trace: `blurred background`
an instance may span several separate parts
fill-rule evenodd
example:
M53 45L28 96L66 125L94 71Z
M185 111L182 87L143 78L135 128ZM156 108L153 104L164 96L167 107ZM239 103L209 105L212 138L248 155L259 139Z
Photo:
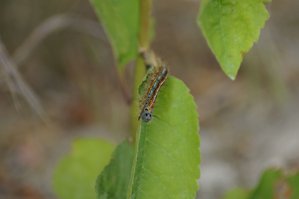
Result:
M53 0L49 1L31 0L0 0L0 60L7 65L0 65L0 198L56 199L51 187L51 179L53 168L57 162L69 149L70 143L77 137L103 137L117 143L129 136L129 107L128 103L132 86L133 64L126 69L126 81L121 82L117 75L112 51L102 27L98 21L88 1L78 0ZM226 191L236 186L251 187L255 185L261 173L265 168L277 166L287 169L295 169L299 167L299 66L299 1L287 0L273 1L268 7L271 17L262 31L260 39L250 52L246 55L237 79L233 82L224 75L208 47L196 23L196 19L199 6L198 0L155 0L153 14L155 18L156 34L152 46L156 53L168 63L171 73L184 81L189 87L197 103L200 116L201 136L201 176L198 198L211 199L221 198ZM41 119L38 115L44 111L49 117ZM9 66L14 66L19 72L12 70ZM19 79L11 78L15 74Z

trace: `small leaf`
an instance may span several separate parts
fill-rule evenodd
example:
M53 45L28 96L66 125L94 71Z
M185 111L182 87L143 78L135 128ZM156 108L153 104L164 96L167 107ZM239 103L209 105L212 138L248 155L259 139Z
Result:
M96 194L94 186L97 176L109 162L112 152L114 148L114 145L106 141L99 139L83 138L85 139L79 139L74 142L72 146L72 150L70 154L65 156L58 164L54 171L53 182L53 188L59 199L96 199Z
M297 173L293 174L290 175L287 179L288 185L289 183L289 189L290 187L289 191L291 196L290 199L298 199L299 197L299 173L297 170Z
M241 189L235 189L229 192L225 195L224 199L299 199L299 172L295 173L291 173L285 174L282 170L276 169L267 169L262 175L257 186L253 190L249 192Z
M120 67L137 57L138 34L139 28L139 0L125 0L127 1L119 0L90 0L95 10L97 15L101 21L105 29L109 39L112 45L113 50L118 61Z
M224 199L248 199L248 191L240 188L236 188L231 190L225 195Z
M282 180L283 175L281 170L273 169L267 169L263 174L256 188L254 189L249 198L252 199L273 199L275 194L276 188L276 182L278 182L281 178Z
M113 153L112 158L110 162L98 177L96 185L97 195L98 193L98 199L126 199L127 195L130 178L132 164L134 153L133 147L127 142L123 142L123 143L119 145Z
M147 122L141 122L137 140L137 149L133 165L132 173L132 177L129 189L129 199L191 199L195 198L196 192L198 188L199 168L200 157L199 148L199 125L195 102L188 89L183 82L173 77L169 77L159 91L153 112L153 117L151 121Z
M264 4L270 0L203 0L201 4L201 9L198 18L198 23L209 46L224 71L231 79L235 79L237 73L244 56L258 39L261 30L269 16Z
M285 174L282 170L274 169L267 169L263 174L257 186L252 192L249 198L250 199L270 199L277 198L298 199L299 197L299 173L292 174L292 173Z

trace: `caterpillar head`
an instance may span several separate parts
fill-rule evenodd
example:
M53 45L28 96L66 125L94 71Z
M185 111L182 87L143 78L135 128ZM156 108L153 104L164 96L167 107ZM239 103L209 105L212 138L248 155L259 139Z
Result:
M152 117L152 113L147 109L149 108L145 108L141 115L142 120L145 122L146 122L150 121Z

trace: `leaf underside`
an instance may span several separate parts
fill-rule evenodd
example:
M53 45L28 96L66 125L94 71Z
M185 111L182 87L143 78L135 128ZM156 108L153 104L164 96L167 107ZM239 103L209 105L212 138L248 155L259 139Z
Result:
M137 51L139 24L139 0L125 0L127 1L119 0L111 0L107 1L99 0L90 0L95 10L98 17L101 21L104 27L108 37L111 43L113 50L118 62L119 69L122 69L125 64L137 57Z
M260 32L269 16L264 4L270 1L262 0L202 0L200 12L197 21L209 46L226 75L232 79L235 79L244 56L258 39Z
M98 177L96 187L98 199L126 199L128 190L133 159L134 152L133 147L126 141L119 145L113 153L112 158L109 164L105 168L102 173Z

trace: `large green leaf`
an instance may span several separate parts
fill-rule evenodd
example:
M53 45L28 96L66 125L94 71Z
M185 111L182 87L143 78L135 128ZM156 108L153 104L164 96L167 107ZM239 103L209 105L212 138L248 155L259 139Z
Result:
M95 184L97 175L99 174L108 163L110 159L112 152L114 148L114 145L106 141L99 139L85 138L83 139L79 139L75 141L72 146L72 150L70 154L65 156L59 163L55 169L53 179L53 188L59 199L96 199Z
M129 189L129 199L194 199L198 188L199 168L200 157L199 148L199 125L198 116L195 103L193 98L190 94L188 89L183 82L173 77L169 77L161 88L156 101L152 120L146 123L142 121L137 136L137 147L132 172L132 177Z
M101 21L105 29L119 64L120 67L132 60L137 56L137 51L139 24L139 0L90 0L92 3L97 15Z
M244 56L258 39L261 30L269 16L264 4L270 0L202 0L200 12L198 18L198 22L210 48L216 57L223 70L231 79L235 79L237 73Z
M96 189L98 194L98 199L126 199L127 195L130 178L132 163L134 155L134 151L132 146L128 142L124 142L117 147L113 154L110 162L103 171L98 177L96 185Z

